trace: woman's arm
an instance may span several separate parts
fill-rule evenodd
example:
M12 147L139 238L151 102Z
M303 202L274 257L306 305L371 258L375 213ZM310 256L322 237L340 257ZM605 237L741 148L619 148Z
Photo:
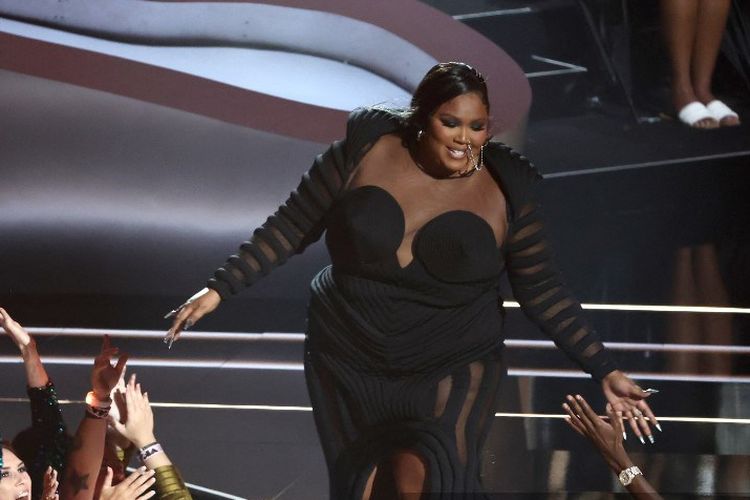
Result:
M579 302L567 288L555 263L549 243L544 233L544 225L540 207L533 193L538 177L523 185L524 196L516 197L522 201L510 227L506 258L510 282L515 296L525 314L534 322L573 360L600 382L605 395L616 411L628 418L631 429L643 442L643 434L653 443L653 437L648 423L657 426L658 422L645 400L649 395L618 369L613 359L602 343L595 331L588 325ZM526 162L525 166L517 164L524 174L532 170L526 159L517 156L512 159ZM637 418L645 415L649 420Z
M374 108L359 108L350 114L347 124L346 140L334 142L325 152L317 156L313 164L283 205L259 228L254 231L250 239L241 245L238 253L230 257L223 266L216 271L205 289L198 292L185 303L168 314L165 318L173 318L173 323L164 341L170 344L177 339L182 331L191 327L203 316L218 307L220 301L238 293L275 269L319 239L324 229L324 217L336 199L345 188L361 157L378 137L395 130L400 126L400 119L391 112Z
M61 485L61 500L89 500L93 498L97 480L103 460L108 410L112 403L109 395L119 379L127 361L127 354L120 355L116 365L112 365L111 358L119 354L118 349L110 345L109 337L105 335L100 353L95 359L91 376L92 390L87 397L87 411L77 430L72 447L67 459L66 472Z
M34 339L30 335L19 323L15 321L5 309L0 308L0 325L5 331L18 348L23 358L28 387L33 388L41 388L46 386L49 380L48 374L44 368L38 353Z
M35 340L19 323L15 321L5 309L0 308L0 325L17 346L23 359L27 383L27 392L30 403L32 422L31 427L19 433L13 441L14 446L26 462L33 483L37 488L44 483L45 472L51 467L60 474L64 473L65 457L71 439L67 431L58 402L55 388L46 371L39 356Z
M611 407L608 404L607 412L609 423L598 416L591 408L581 395L574 396L567 395L567 402L563 404L563 408L567 414L566 421L576 432L585 437L592 443L614 473L619 477L623 471L632 470L635 465L627 453L623 445L623 429L621 420L617 418ZM645 500L658 499L662 498L645 478L642 472L633 475L630 483L624 486L634 498Z

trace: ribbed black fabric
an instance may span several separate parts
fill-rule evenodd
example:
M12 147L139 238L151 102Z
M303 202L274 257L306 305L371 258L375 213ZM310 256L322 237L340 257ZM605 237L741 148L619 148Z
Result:
M349 119L347 141L333 144L316 162L284 206L217 272L209 284L225 298L253 282L320 237L324 229L333 264L313 279L306 345L306 378L331 480L331 499L359 499L374 469L386 470L393 454L406 449L420 457L427 470L426 491L449 498L454 493L481 491L478 455L492 419L500 379L505 370L502 361L502 317L498 307L498 280L507 267L514 293L526 314L584 369L599 379L614 369L614 364L582 317L580 306L565 287L548 248L534 191L540 176L527 160L500 143L486 147L486 163L505 201L507 221L487 221L466 208L472 200L445 207L439 195L413 203L413 193L425 193L413 184L406 194L396 192L402 187L392 170L383 186L351 178L354 171L372 181L382 169L362 159L380 137L401 131L400 118L386 110L355 111ZM413 228L410 245L412 260L400 264L397 255L407 226ZM503 234L503 241L496 241L496 233Z

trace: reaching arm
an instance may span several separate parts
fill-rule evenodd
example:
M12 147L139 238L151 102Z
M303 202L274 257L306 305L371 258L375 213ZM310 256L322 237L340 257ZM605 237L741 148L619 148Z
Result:
M349 176L344 154L345 146L343 142L336 142L324 153L317 156L311 168L303 177L296 190L292 192L284 204L259 228L254 231L252 237L241 245L239 253L230 257L224 265L215 272L213 278L209 279L208 287L216 291L224 299L237 293L269 273L276 267L283 264L293 255L301 252L310 244L318 240L323 230L323 218Z
M30 335L19 323L15 321L5 309L0 308L0 325L14 342L18 348L24 361L24 366L26 373L28 387L35 388L45 387L50 380L43 366L36 347L36 343Z
M43 485L45 472L50 466L60 473L64 470L64 460L70 440L57 399L56 390L41 361L34 339L19 323L15 321L5 309L0 308L0 325L17 346L23 359L27 382L27 392L30 402L32 421L32 426L18 434L14 440L14 445L26 462L34 485Z
M127 361L127 355L121 355L114 367L111 362L111 358L118 355L118 349L110 346L109 337L105 335L100 354L96 357L91 376L92 388L92 400L88 400L87 411L78 428L67 461L66 473L61 484L61 500L89 500L93 498L99 473L102 463L107 425L106 417L111 403L110 394L119 379Z
M645 399L650 395L618 369L610 354L604 347L598 336L585 321L581 306L566 287L554 262L549 244L545 236L540 207L534 196L535 186L541 177L526 159L506 147L500 146L495 153L508 174L504 180L501 171L499 175L510 196L513 219L509 233L508 250L506 256L510 281L514 294L526 315L533 321L573 360L584 370L600 381L604 394L620 418L627 417L631 429L644 442L644 434L652 444L654 440L649 424L661 430L655 417ZM648 419L640 418L645 415Z
M384 110L360 108L351 113L347 125L346 140L334 142L323 154L317 156L312 166L284 204L259 228L254 231L252 237L241 245L238 254L231 256L224 265L215 272L207 287L190 298L187 302L168 314L165 318L173 318L173 323L164 341L170 344L179 337L181 332L195 324L204 315L213 311L221 301L250 286L294 255L302 252L308 246L319 239L324 229L324 217L337 197L343 190L362 156L379 136L399 128L400 118Z
M627 453L623 445L623 428L621 420L617 417L609 404L607 408L608 422L597 415L581 395L574 396L567 395L567 402L563 404L563 408L567 414L566 421L576 432L585 437L591 442L614 473L619 476L622 472L633 467L634 463ZM655 490L642 473L632 476L632 481L625 487L634 498L641 500L654 500L663 498Z
M523 206L512 224L507 256L508 274L514 295L520 304L525 314L535 323L573 360L584 370L592 375L595 379L600 380L616 369L616 365L596 334L586 322L580 305L564 284L562 277L554 262L549 244L544 234L544 227L540 208L536 202L530 201Z

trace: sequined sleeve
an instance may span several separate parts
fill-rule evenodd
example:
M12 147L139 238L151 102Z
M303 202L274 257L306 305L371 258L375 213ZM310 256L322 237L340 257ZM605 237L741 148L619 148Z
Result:
M28 388L27 392L30 402L32 422L31 428L19 434L14 441L19 449L26 451L25 455L33 458L32 462L26 464L34 486L33 491L41 494L41 487L46 469L50 466L58 471L59 478L64 476L65 458L71 442L71 437L67 432L58 401L55 386L51 380L43 387Z

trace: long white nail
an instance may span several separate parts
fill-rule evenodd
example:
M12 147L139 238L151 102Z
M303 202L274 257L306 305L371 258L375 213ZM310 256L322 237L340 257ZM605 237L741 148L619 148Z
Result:
M660 424L657 423L655 426L657 429L658 430L661 432L663 432L662 428L661 428Z
M642 436L639 436L639 439L641 443L645 445L645 441Z
M623 439L626 440L627 440L627 436L626 432L623 431Z

